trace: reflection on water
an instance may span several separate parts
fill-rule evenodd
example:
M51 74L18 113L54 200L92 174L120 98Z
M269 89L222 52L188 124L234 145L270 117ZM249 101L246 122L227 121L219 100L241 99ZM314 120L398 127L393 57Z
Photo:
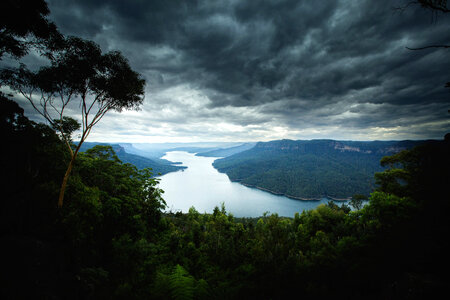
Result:
M165 191L163 196L168 205L168 209L174 212L178 211L187 212L192 205L201 213L205 212L211 213L216 205L220 207L222 202L225 203L226 210L237 217L257 217L263 215L264 212L277 213L281 216L293 217L295 212L299 212L317 207L320 203L327 203L328 199L324 198L319 201L304 201L294 200L283 196L279 196L253 188L247 187L235 182L231 182L226 174L220 173L211 165L216 158L195 156L194 154L180 151L167 152L163 159L176 162L183 162L183 165L188 167L184 172L180 171L167 174L161 177L160 187Z

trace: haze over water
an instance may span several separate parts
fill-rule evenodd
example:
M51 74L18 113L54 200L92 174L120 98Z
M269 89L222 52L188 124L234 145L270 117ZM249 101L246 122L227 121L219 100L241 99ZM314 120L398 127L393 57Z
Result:
M182 162L188 168L183 171L169 173L161 177L160 188L165 191L163 197L167 203L168 207L167 211L177 211L188 212L189 208L193 206L201 213L211 213L215 206L221 206L221 202L225 203L226 210L237 217L257 217L263 215L264 212L275 213L281 216L293 217L296 212L312 209L323 203L327 203L328 199L324 198L319 201L305 201L295 200L282 196L276 195L253 188L247 187L236 182L231 182L226 174L218 172L211 164L218 158L197 156L191 153L179 151L167 152L163 159L175 162Z

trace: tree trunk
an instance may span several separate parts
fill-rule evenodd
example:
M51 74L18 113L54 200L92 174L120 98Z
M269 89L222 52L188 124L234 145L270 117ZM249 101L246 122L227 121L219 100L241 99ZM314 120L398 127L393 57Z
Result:
M61 208L63 204L64 195L68 180L69 177L75 161L76 156L76 152L72 157L65 174L64 176L60 190L60 192L58 202L58 207Z

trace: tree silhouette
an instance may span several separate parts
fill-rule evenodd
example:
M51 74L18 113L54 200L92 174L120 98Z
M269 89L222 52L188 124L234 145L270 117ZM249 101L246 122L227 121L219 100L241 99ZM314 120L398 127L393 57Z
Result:
M412 5L420 5L422 8L430 10L435 13L440 13L438 12L444 13L448 13L450 12L450 8L448 8L447 1L448 0L419 0L415 1L410 1L406 4L402 6L398 7L396 7L397 10L401 10L401 11L407 8Z
M437 11L445 13L449 13L450 11L450 10L447 5L447 0L418 0L417 2L423 7L427 9L430 9L434 11Z
M0 60L5 53L9 54L18 59L28 53L31 46L49 54L49 50L55 49L61 40L61 36L57 30L55 24L47 20L46 16L50 13L45 1L41 0L3 0L0 5Z
M124 109L137 109L143 101L145 81L140 75L131 69L127 60L120 53L115 51L103 54L98 45L91 41L87 41L76 37L70 37L64 40L63 47L54 52L50 60L51 64L34 72L29 70L23 65L16 69L3 70L0 77L2 82L28 100L36 111L49 122L52 127L57 129L66 144L71 156L69 164L61 186L58 204L60 208L63 204L64 194L69 176L82 143L86 140L92 129L108 111L113 110L120 112ZM68 109L80 109L81 129L80 143L72 150L71 139L71 133L78 128L68 117Z

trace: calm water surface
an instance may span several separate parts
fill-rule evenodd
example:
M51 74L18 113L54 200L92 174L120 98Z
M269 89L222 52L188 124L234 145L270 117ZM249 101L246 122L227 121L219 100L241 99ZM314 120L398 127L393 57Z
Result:
M175 162L181 162L188 168L183 171L174 172L161 176L160 186L165 192L163 196L168 205L167 211L178 211L187 212L193 205L197 211L211 213L215 206L220 206L223 201L227 211L232 213L236 217L257 217L263 215L264 212L277 213L281 216L293 217L296 212L312 209L323 203L327 203L328 199L324 198L319 201L304 201L294 200L283 196L279 196L253 188L247 187L235 182L231 182L226 174L219 172L211 165L216 158L195 156L195 154L178 151L168 152L163 158Z

